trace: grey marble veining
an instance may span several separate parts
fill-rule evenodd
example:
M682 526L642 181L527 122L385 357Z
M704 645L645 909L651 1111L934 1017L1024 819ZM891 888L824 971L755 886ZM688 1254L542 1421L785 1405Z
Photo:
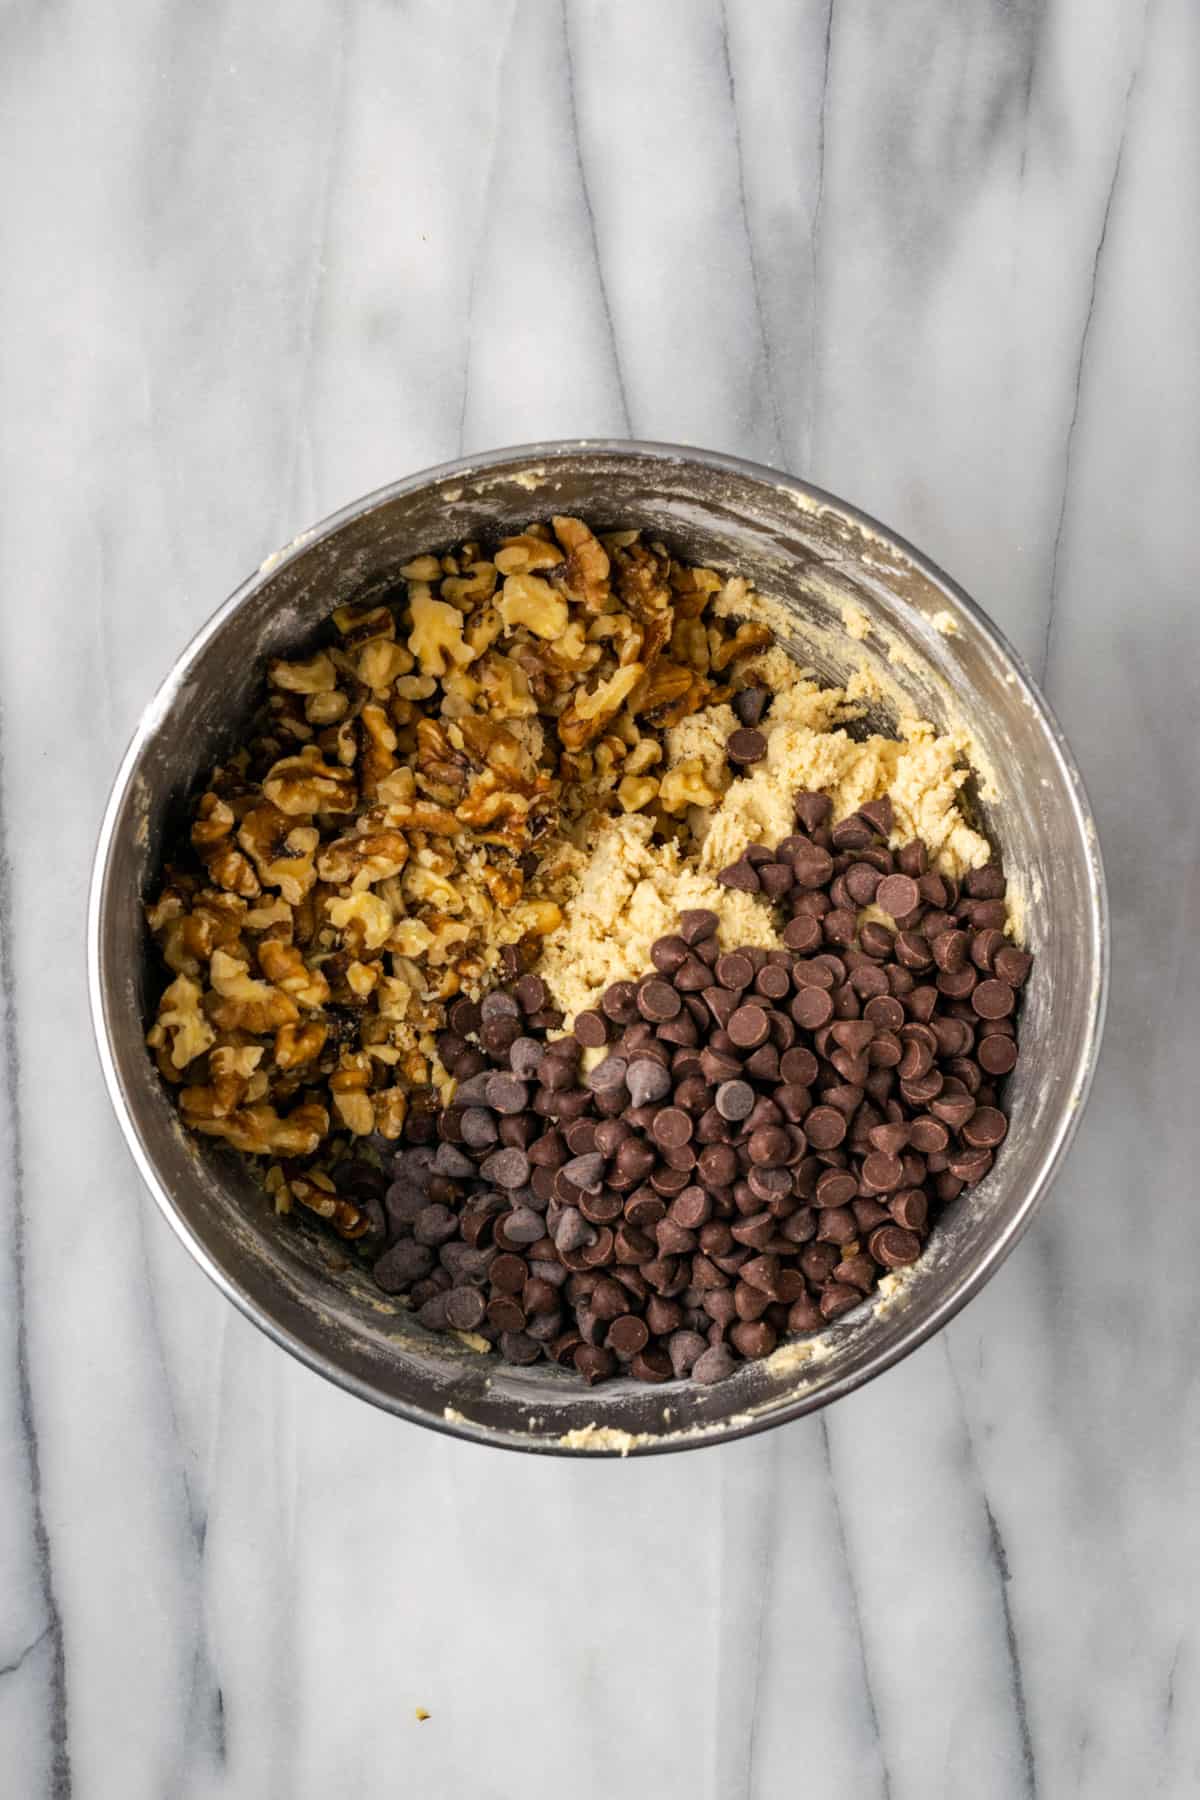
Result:
M25 2L0 13L0 940L4 1253L0 1259L0 1785L5 1795L241 1797L643 1795L756 1800L820 1792L895 1800L1185 1796L1200 1791L1200 1550L1195 1063L1200 1050L1196 489L1200 483L1200 14L1190 0L392 0L191 6ZM923 546L984 603L1044 680L1081 761L1099 817L1113 898L1115 975L1106 1048L1087 1120L1051 1201L1007 1267L949 1330L892 1373L823 1416L725 1450L627 1465L542 1463L463 1447L374 1414L273 1351L203 1280L142 1195L102 1093L86 1020L81 941L87 862L107 783L140 708L185 638L261 556L318 516L384 480L459 452L542 437L624 433L730 449L789 468L859 503Z

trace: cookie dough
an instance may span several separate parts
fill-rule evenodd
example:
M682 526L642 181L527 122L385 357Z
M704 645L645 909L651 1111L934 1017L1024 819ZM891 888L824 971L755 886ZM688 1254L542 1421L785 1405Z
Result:
M652 822L642 815L631 815L606 821L588 848L575 849L561 871L566 883L565 924L547 939L537 970L570 1021L614 981L641 973L648 965L652 942L673 930L677 914L686 908L707 908L719 914L718 936L725 947L744 944L772 946L778 942L772 909L765 900L720 887L713 874L682 855L676 843L654 844Z
M547 939L538 969L569 1022L613 981L634 977L647 967L650 946L685 908L707 907L719 913L722 944L777 944L776 917L767 901L719 886L714 876L753 843L777 844L794 829L793 796L797 789L818 789L831 795L835 822L870 800L889 794L895 813L894 846L920 836L931 849L941 870L956 877L988 861L992 850L959 809L960 790L969 776L970 739L964 730L939 734L931 724L911 714L900 718L896 736L853 737L848 729L879 696L875 675L862 665L843 687L822 687L776 647L757 660L760 674L776 692L760 728L768 743L765 758L743 776L732 780L725 745L738 723L729 705L713 706L688 717L666 734L667 768L694 768L709 788L724 791L717 805L690 808L683 842L653 843L651 822L638 814L605 820L584 845L562 845L555 872L562 883L564 924Z

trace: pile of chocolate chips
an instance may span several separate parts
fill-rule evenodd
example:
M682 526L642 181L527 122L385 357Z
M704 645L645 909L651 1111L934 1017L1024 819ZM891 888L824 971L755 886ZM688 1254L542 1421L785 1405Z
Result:
M515 1365L551 1358L594 1382L625 1372L644 1381L724 1379L740 1360L767 1356L785 1334L813 1331L863 1302L883 1273L915 1262L938 1210L986 1173L1007 1128L995 1086L1018 1058L1013 1015L1032 960L1005 937L1004 875L994 863L956 883L930 869L920 840L890 851L891 804L876 801L830 829L827 797L802 791L796 797L797 832L773 849L754 847L718 877L728 887L767 895L785 914L781 949L719 949L715 913L691 910L651 949L653 968L637 981L616 981L567 1036L548 1037L562 1023L536 973L452 1009L440 1053L458 1082L454 1104L433 1120L415 1115L409 1142L377 1209L389 1246L373 1265L386 1292L409 1295L424 1326L478 1333ZM895 922L859 920L872 905ZM605 1052L581 1074L581 1052Z

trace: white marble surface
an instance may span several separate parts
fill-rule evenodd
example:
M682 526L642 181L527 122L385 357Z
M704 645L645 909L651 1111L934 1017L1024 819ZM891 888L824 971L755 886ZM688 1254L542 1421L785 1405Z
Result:
M1200 1415L1195 1063L1199 1048L1197 493L1200 489L1200 10L1184 0L470 0L12 2L0 13L0 541L4 988L0 1320L0 1790L7 1796L232 1796L766 1800L821 1793L900 1800L1182 1796L1200 1792ZM265 552L341 501L460 450L569 434L628 434L701 443L777 462L857 501L926 548L986 605L1039 671L1077 749L1100 818L1113 894L1116 972L1104 1060L1084 1129L1050 1203L1006 1269L942 1338L827 1415L724 1450L626 1465L541 1462L458 1445L376 1414L289 1362L228 1307L191 1264L141 1192L102 1092L86 1018L80 925L91 842L111 773L141 705L189 633Z

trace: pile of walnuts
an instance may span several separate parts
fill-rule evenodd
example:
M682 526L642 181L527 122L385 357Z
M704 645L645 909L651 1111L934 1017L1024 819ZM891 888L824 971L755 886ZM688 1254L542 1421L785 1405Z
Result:
M740 661L771 641L765 626L716 616L709 603L723 588L715 572L681 563L629 530L599 539L580 519L559 517L503 540L490 558L473 542L446 556L419 555L393 581L332 612L327 643L306 658L269 664L266 697L245 745L214 771L146 917L170 976L147 1040L190 1128L289 1166L268 1181L282 1210L296 1199L354 1237L359 1216L320 1173L352 1139L400 1139L410 1105L446 1103L454 1086L437 1059L435 1037L455 996L483 992L504 960L531 964L541 940L563 922L545 850L588 816L619 809L649 812L667 835L696 793L696 770L665 767L663 732L700 708L731 698Z

